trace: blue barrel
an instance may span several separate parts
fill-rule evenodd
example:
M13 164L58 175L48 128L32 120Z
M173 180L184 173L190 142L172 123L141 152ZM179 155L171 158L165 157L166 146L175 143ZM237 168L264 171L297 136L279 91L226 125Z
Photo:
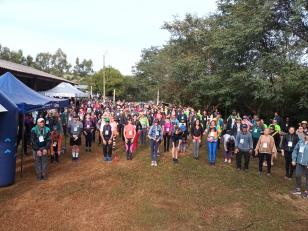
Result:
M11 185L15 182L16 166L16 141L17 137L18 115L18 109L16 105L0 90L0 102L1 106L0 119L0 175L0 187L3 187Z

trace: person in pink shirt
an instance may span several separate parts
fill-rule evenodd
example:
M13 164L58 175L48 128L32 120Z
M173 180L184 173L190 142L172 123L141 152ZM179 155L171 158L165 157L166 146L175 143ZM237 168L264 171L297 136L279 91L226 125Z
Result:
M113 145L113 149L115 149L116 145L116 139L118 135L118 124L115 120L113 116L111 116L110 119L110 123L113 135L112 139Z
M123 135L124 135L126 151L127 155L127 160L132 160L132 155L133 141L136 135L136 128L132 123L132 119L130 118L129 117L127 125L125 125Z

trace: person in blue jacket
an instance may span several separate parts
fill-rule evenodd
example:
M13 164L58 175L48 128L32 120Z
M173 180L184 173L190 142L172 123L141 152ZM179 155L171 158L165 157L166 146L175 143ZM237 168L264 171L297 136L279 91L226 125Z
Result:
M159 144L163 138L163 133L162 128L159 124L158 121L159 123L158 119L154 119L154 124L150 127L149 131L148 136L150 140L151 153L151 157L152 163L151 161L151 166L157 166L157 156L158 148Z
M305 132L305 140L300 140L296 145L292 153L292 165L297 167L296 168L295 172L296 176L296 189L291 193L294 195L302 195L303 198L308 199L308 132ZM305 175L306 179L305 191L302 194L301 189L301 185L302 175Z

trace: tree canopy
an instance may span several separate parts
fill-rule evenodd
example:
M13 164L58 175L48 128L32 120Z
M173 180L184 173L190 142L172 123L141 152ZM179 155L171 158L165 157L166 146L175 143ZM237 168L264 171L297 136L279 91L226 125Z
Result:
M220 0L218 4L218 11L213 15L203 18L189 14L183 19L176 18L171 22L166 22L162 28L170 32L170 40L162 48L153 47L143 50L141 60L136 66L135 73L138 78L151 83L149 93L154 95L153 88L160 90L162 100L171 100L175 103L190 105L207 109L211 106L218 107L225 111L233 108L248 112L266 115L274 110L280 111L283 115L292 115L307 112L308 104L307 84L308 80L308 48L308 20L307 1L301 0Z

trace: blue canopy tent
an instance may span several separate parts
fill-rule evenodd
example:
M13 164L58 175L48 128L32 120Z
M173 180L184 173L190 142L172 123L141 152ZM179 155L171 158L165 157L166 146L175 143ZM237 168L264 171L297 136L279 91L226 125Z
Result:
M7 96L17 105L21 113L25 113L41 109L62 108L69 106L69 101L65 99L60 99L52 98L44 96L33 90L24 84L13 75L9 71L0 77L0 88L4 93Z
M18 109L16 105L0 90L0 108L2 109L0 112L0 125L1 129L0 136L0 187L7 186L13 184L15 180L16 164L16 154L15 156L16 148L17 121L18 117Z
M69 101L66 99L60 99L52 98L44 96L33 90L24 84L13 75L9 72L7 72L0 77L0 89L18 108L19 112L23 114L34 111L43 109L62 108L69 106ZM21 174L22 176L23 160L23 151L21 157ZM23 139L22 145L25 145ZM24 128L23 133L22 137L24 137Z

